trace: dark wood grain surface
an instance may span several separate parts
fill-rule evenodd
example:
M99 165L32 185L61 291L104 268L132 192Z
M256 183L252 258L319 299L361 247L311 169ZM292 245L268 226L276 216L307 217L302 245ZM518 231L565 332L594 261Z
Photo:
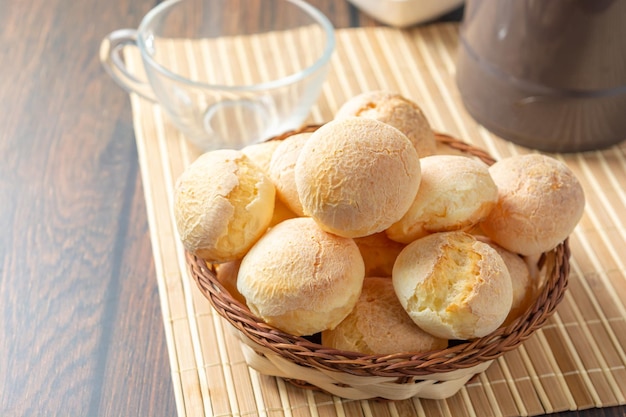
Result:
M0 416L176 416L176 410L158 295L128 97L105 73L98 60L99 41L108 33L118 28L135 27L156 1L140 0L77 1L59 0L0 1ZM339 27L377 24L342 0L311 0ZM626 408L609 408L562 414L569 416L625 416ZM458 11L449 18L460 18Z

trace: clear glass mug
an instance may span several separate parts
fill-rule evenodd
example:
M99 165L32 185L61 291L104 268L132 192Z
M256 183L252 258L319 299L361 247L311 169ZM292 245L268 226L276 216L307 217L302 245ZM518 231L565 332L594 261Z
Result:
M194 144L203 151L222 148L238 149L301 126L321 93L335 46L334 27L320 11L300 0L167 0L146 13L137 30L123 29L112 32L101 43L100 58L109 75L122 87L160 105L171 121ZM141 68L130 69L125 51L128 45L137 47L141 57Z

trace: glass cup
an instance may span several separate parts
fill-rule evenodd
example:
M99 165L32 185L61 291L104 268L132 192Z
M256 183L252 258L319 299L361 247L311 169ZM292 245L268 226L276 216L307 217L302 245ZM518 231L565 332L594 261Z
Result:
M334 28L328 19L318 10L301 0L166 0L147 13L136 30L123 29L112 32L101 43L100 58L109 75L123 88L159 104L172 122L190 141L203 151L222 148L238 149L301 126L318 98L327 75L331 56L335 47ZM131 68L127 54L129 45L137 48L141 58L139 68Z

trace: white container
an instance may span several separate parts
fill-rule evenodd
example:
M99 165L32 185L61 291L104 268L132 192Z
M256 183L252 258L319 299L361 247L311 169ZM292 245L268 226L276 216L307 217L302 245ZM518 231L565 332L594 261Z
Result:
M395 27L402 28L414 25L435 19L453 10L463 4L463 0L347 0L363 12L382 23Z

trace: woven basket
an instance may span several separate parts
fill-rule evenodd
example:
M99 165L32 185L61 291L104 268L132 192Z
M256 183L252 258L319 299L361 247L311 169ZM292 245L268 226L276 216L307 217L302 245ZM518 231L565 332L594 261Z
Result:
M552 314L564 295L568 283L569 265L569 247L567 239L551 251L541 255L537 262L541 280L541 289L532 306L521 316L507 326L503 327L484 337L469 341L452 341L447 349L421 353L404 353L389 355L369 355L332 349L320 345L315 337L301 337L290 335L267 324L234 298L217 280L214 266L188 253L187 262L191 275L217 312L232 325L231 329L241 342L241 346L248 365L263 374L281 377L300 387L317 389L348 399L374 399L399 400L416 397L431 399L442 399L452 396L475 375L486 370L495 359L518 346L539 329ZM437 134L439 144L480 159L490 165L496 161L488 154L450 136ZM308 126L303 131L313 131L319 126ZM296 132L291 132L275 139L282 139Z

